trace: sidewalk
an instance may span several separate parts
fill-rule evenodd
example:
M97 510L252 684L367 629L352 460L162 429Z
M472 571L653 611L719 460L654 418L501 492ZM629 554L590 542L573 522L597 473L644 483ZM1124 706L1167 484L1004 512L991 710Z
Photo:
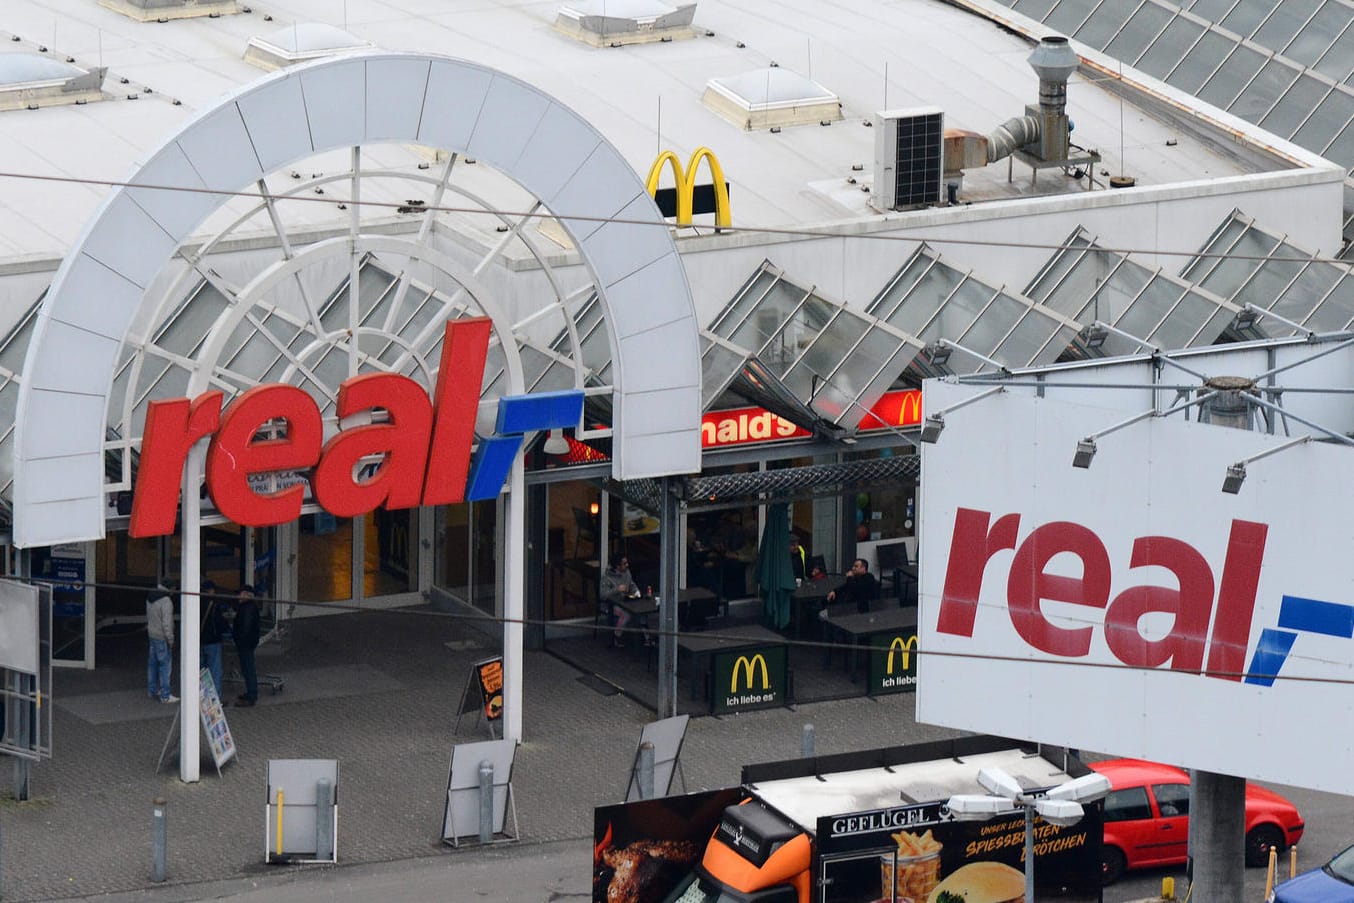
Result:
M382 873L348 866L409 861L420 881L446 881L440 861L455 869L458 898L468 876L484 872L486 884L466 899L587 899L593 807L621 800L641 727L653 716L623 694L603 695L579 680L588 676L545 652L526 655L525 740L516 758L514 782L522 841L514 847L450 849L439 840L451 746L488 737L468 716L454 736L455 708L473 662L496 653L498 647L457 620L425 608L296 620L287 654L260 657L260 671L284 673L287 687L274 696L264 687L257 708L226 710L240 756L218 777L207 756L199 784L180 783L176 763L154 773L174 712L144 696L145 634L99 638L97 672L56 671L53 758L32 769L32 801L18 805L8 798L8 770L0 803L0 898L7 902L116 894L142 899L150 883L151 805L156 796L168 800L168 884L153 899L180 900L239 893L257 881L265 894L315 868L264 866L265 767L269 758L336 758L340 761L337 881L309 882L294 892L335 900L336 887ZM744 763L791 758L799 755L802 725L814 723L819 754L936 739L954 732L914 724L912 695L827 702L728 717L692 719L681 757L688 790L737 785ZM558 874L559 884L510 894L497 894L497 880L542 881L502 862L520 855L548 857L544 875ZM231 882L229 891L203 882ZM411 872L393 867L399 879Z

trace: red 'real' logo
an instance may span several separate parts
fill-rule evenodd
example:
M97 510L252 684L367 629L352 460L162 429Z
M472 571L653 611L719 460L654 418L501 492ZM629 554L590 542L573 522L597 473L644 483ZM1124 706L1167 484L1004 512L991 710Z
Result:
M1060 627L1047 620L1040 607L1045 600L1103 610L1104 639L1112 654L1126 665L1196 672L1239 682L1243 674L1268 526L1264 524L1233 520L1220 580L1199 551L1182 540L1163 536L1142 536L1133 541L1128 569L1158 567L1173 573L1179 588L1156 585L1131 586L1110 599L1112 565L1101 538L1085 526L1063 520L1038 526L1017 546L1021 515L1012 513L993 520L990 512L960 507L956 514L937 625L939 633L972 638L984 574L991 557L1005 550L1014 550L1006 586L1008 614L1017 633L1032 647L1047 654L1074 658L1087 656L1095 627ZM1175 616L1171 631L1158 639L1148 639L1138 631L1141 617L1157 612ZM1053 557L1064 554L1075 555L1083 565L1080 578L1051 574L1045 570Z
M411 379L385 372L361 375L342 382L335 407L339 421L368 410L384 410L383 421L342 429L322 446L323 428L320 410L308 394L292 385L267 385L248 389L222 410L223 393L217 389L197 397L152 401L148 407L129 528L133 538L173 533L184 462L195 442L210 436L205 469L206 486L218 511L234 522L253 527L288 523L300 516L306 488L297 479L275 492L261 492L249 483L251 476L273 473L302 473L308 480L315 499L327 512L350 518L379 508L398 509L453 503L496 496L526 431L576 425L582 410L582 392L569 391L500 398L497 434L481 440L472 462L472 445L491 325L487 318L467 318L447 322L434 398ZM261 428L285 423L279 438L258 438Z

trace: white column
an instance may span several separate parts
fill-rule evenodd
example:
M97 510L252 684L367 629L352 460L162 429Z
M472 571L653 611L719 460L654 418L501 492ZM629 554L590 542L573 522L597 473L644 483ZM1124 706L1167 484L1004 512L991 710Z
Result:
M504 527L506 554L504 565L504 611L503 646L504 668L504 738L521 742L523 738L523 620L525 612L525 490L523 457L519 452L510 471L507 511Z
M181 510L182 516L180 594L179 668L180 678L180 779L187 783L199 782L200 728L199 672L200 668L200 486L206 450L205 443L199 442L190 450L184 469Z

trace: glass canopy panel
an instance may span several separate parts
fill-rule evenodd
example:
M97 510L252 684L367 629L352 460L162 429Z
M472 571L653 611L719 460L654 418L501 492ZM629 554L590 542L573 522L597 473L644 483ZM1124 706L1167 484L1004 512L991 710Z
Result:
M757 301L755 309L746 316L729 338L733 343L758 355L779 336L777 351L783 356L791 350L784 345L783 326L790 321L807 295L803 289L778 279ZM717 328L716 334L723 334Z
M1290 246L1280 245L1274 254L1288 256L1290 260L1275 256L1261 262L1249 281L1236 292L1232 300L1237 305L1250 304L1259 308L1270 309L1286 288L1302 271L1306 263L1302 254Z
M1347 329L1354 320L1354 278L1350 278L1349 271L1345 269L1339 282L1332 290L1306 323L1309 329L1320 332ZM1326 265L1330 269L1335 270L1334 265Z
M1269 308L1275 313L1289 320L1300 323L1306 320L1339 279L1342 274L1341 269L1329 264L1314 262L1305 267L1301 274Z
M1013 7L1017 11L1041 22L1059 0L1016 0Z
M1354 72L1354 26L1349 26L1337 35L1329 48L1313 68L1338 81L1343 81Z
M1312 114L1293 136L1293 142L1320 154L1339 133L1354 115L1354 94L1338 88L1329 93Z
M702 337L708 344L702 355L702 396L703 410L708 410L718 397L727 387L747 360L747 356L721 344Z
M1171 312L1184 294L1184 287L1161 277L1148 273L1147 269L1127 260L1117 271L1115 281L1126 279L1132 284L1138 283L1138 277L1145 277L1141 290L1114 324L1125 332L1148 339Z
M867 307L867 313L879 319L890 320L899 306L905 303L907 296L937 259L923 246L910 259Z
M1240 0L1219 24L1242 37L1250 37L1277 5L1280 0Z
M1085 21L1095 4L1095 0L1061 0L1044 19L1045 24L1062 34L1071 34Z
M1049 295L1055 288L1064 275L1072 269L1090 244L1089 239L1079 230L1063 243L1064 247L1056 252L1026 288L1023 294L1036 302L1045 303Z
M752 310L759 305L762 298L779 280L779 276L764 263L713 322L711 329L715 334L727 339L742 325Z
M1130 272L1119 275L1115 269L1122 259L1120 256L1092 250L1085 255L1044 303L1051 309L1084 325L1095 321L1114 322L1145 283L1147 277Z
M1322 153L1324 157L1341 165L1347 166L1354 162L1354 120L1345 126L1340 133ZM1347 191L1345 209L1350 210L1349 196Z
M1279 100L1269 114L1260 121L1262 127L1282 137L1290 137L1328 93L1332 90L1329 85L1309 75L1302 75Z
M256 307L252 313L252 318L241 322L231 339L231 346L239 345L237 349L226 361L227 368L247 378L268 381L267 376L279 372L282 366L279 345L286 347L300 334L300 327L289 319L272 310L261 309Z
M12 374L21 374L24 368L24 363L38 308L41 303L41 296L19 322L3 340L0 344L0 367Z
M1204 31L1204 27L1190 19L1180 16L1173 20L1136 62L1135 67L1154 76L1163 77L1176 66L1200 37Z
M915 336L919 336L927 323L932 319L943 302L958 286L963 279L963 274L944 263L937 261L926 273L924 278L909 294L904 303L895 309L892 314L884 319L889 325Z
M1218 22L1231 8L1237 0L1194 0L1194 2L1186 4L1189 11L1211 22Z
M1186 290L1174 308L1148 337L1159 348L1172 349L1211 344L1217 339L1234 313L1229 312L1228 317L1217 324L1216 331L1210 334L1207 328L1219 312L1219 304L1197 292ZM1159 277L1158 282L1167 282L1166 277Z
M995 351L1009 332L1029 309L1027 305L1005 293L998 293L968 330L954 340L965 347L988 357L993 357ZM1014 362L1015 366L1023 366L1027 361ZM1013 365L1011 361L1001 360L1002 364Z
M204 281L180 306L157 333L153 340L155 345L174 354L190 357L202 342L216 320L229 306L229 300L212 285Z
M1207 31L1169 75L1166 81L1182 90L1192 93L1196 92L1236 46L1234 41L1214 31Z
M948 299L939 308L927 324L915 335L925 343L931 343L941 338L954 339L966 332L991 301L996 291L974 279L965 276Z
M1283 51L1284 55L1304 65L1322 70L1315 65L1322 57L1335 39L1354 17L1354 9L1340 0L1326 0L1312 19L1305 25Z
M1275 7L1273 12L1256 31L1253 40L1259 45L1277 51L1282 51L1293 39L1320 5L1321 0L1282 0Z
M1198 92L1199 98L1225 110L1228 106L1266 61L1266 56L1253 49L1239 44L1236 49L1223 63Z
M1131 2L1116 3L1112 2L1101 2L1092 14L1077 30L1073 36L1077 40L1102 51L1127 20L1135 8L1135 3Z
M1107 53L1116 58L1130 63L1134 62L1142 52L1161 32L1172 18L1173 14L1150 2L1142 5L1134 14L1105 49Z
M1032 364L1061 325L1058 321L1032 307L1025 315L1010 331L1001 343L991 354L993 358L1011 367L1024 367ZM1050 363L1061 353L1061 348L1050 357Z
M900 375L917 350L892 332L875 324L870 326L850 354L834 362L827 359L818 362L827 368L839 362L835 371L831 372L812 399L811 406L822 416L849 428L854 428L865 411L869 409Z
M1228 111L1251 122L1256 122L1268 112L1275 102L1296 80L1298 73L1293 67L1276 59L1271 59L1228 107Z
M815 395L819 387L838 364L848 360L856 343L870 326L866 320L843 309L838 309L834 317L824 311L813 311L814 317L831 317L821 330L795 336L794 360L789 362L787 370L777 373L785 384L800 398L807 401ZM829 303L814 295L805 304L803 310L809 311L818 306L829 307ZM861 361L862 366L876 367L878 362Z

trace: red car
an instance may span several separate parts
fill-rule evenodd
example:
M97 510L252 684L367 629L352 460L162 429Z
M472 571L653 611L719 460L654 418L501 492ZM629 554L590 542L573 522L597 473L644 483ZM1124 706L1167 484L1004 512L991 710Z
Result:
M1104 802L1103 880L1106 885L1118 879L1128 869L1185 864L1188 839L1189 775L1180 768L1136 759L1118 759L1087 763L1089 768L1108 777L1112 790ZM1305 826L1297 807L1275 792L1247 783L1245 793L1245 854L1247 866L1266 865L1270 848L1282 850L1299 841Z

